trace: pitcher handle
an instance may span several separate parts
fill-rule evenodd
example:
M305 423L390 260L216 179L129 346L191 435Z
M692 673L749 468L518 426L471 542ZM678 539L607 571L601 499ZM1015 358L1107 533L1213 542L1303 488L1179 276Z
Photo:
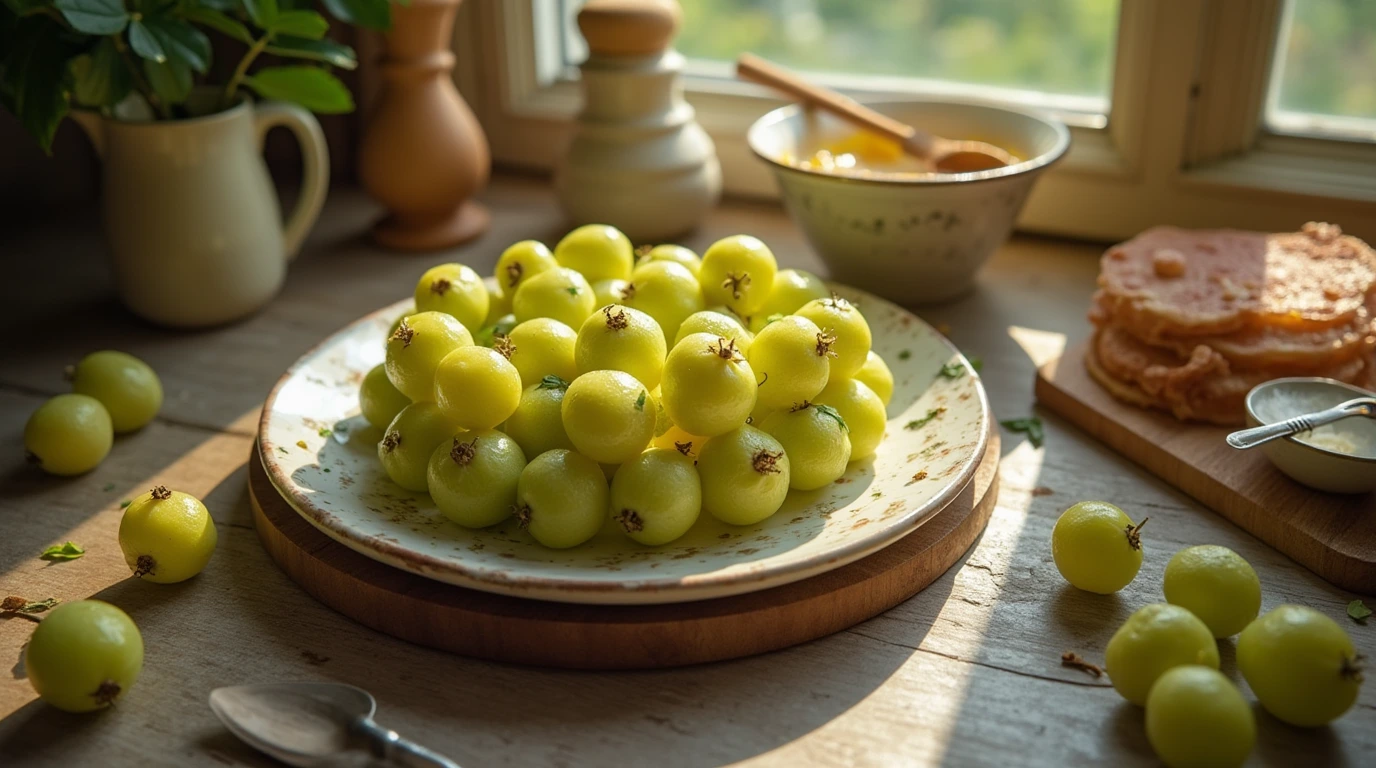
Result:
M255 106L255 122L260 148L268 131L279 125L290 129L302 147L303 167L303 184L296 206L288 217L284 227L285 254L288 262L296 257L306 237L319 216L328 190L329 176L328 146L319 123L311 113L296 105L283 102L262 102Z

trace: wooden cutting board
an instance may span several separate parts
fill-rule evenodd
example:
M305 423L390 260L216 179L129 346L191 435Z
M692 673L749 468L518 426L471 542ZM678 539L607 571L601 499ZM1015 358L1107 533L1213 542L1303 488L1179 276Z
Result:
M249 460L249 486L257 531L272 559L309 594L339 612L378 631L419 644L485 659L565 668L620 669L671 667L751 655L779 649L841 631L897 605L934 582L967 551L988 524L998 496L999 434L991 433L986 451L969 485L945 508L913 532L876 553L835 570L797 582L762 591L718 599L666 605L591 605L545 602L484 593L435 581L376 562L326 537L291 508L272 485L255 450Z
M1088 375L1084 363L1088 340L1038 370L1035 395L1042 404L1092 435L1337 586L1363 594L1376 594L1376 494L1347 495L1327 494L1302 486L1275 469L1260 451L1236 451L1223 442L1229 428L1185 424L1163 413L1142 409L1115 400Z

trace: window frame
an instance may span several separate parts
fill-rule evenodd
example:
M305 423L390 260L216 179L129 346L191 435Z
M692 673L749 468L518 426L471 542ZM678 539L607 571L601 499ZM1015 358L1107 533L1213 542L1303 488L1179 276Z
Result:
M1345 230L1376 243L1376 144L1270 133L1262 123L1285 0L1172 0L1121 0L1111 93L1111 111L1106 123L1071 118L1072 148L1063 161L1044 173L1017 223L1025 231L1109 241L1123 239L1157 223L1198 228L1224 226L1267 231L1297 228L1308 220L1339 221ZM563 44L536 20L558 15L558 0L494 0L464 3L455 37L455 80L486 130L496 164L546 172L554 167L568 141L581 98L578 83L562 77L563 63L538 53ZM718 148L726 194L777 200L778 193L770 170L749 151L744 135L755 118L785 103L754 84L685 75L685 95ZM893 97L895 91L844 88L859 99Z

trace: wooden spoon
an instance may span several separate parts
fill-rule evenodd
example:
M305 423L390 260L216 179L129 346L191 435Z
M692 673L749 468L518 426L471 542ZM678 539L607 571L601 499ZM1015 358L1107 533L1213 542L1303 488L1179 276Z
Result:
M809 82L773 63L749 53L743 53L737 60L737 77L777 89L806 105L818 107L861 127L899 143L905 153L922 160L937 171L944 173L966 173L994 169L1017 163L1018 159L1000 147L981 141L948 139L919 130L873 110L839 93Z

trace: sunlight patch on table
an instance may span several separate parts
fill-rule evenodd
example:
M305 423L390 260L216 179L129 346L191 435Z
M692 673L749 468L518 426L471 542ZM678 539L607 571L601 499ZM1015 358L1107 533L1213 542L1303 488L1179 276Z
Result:
M1066 334L1011 325L1008 329L1009 336L1022 347L1035 366L1039 367L1061 356L1066 345Z

